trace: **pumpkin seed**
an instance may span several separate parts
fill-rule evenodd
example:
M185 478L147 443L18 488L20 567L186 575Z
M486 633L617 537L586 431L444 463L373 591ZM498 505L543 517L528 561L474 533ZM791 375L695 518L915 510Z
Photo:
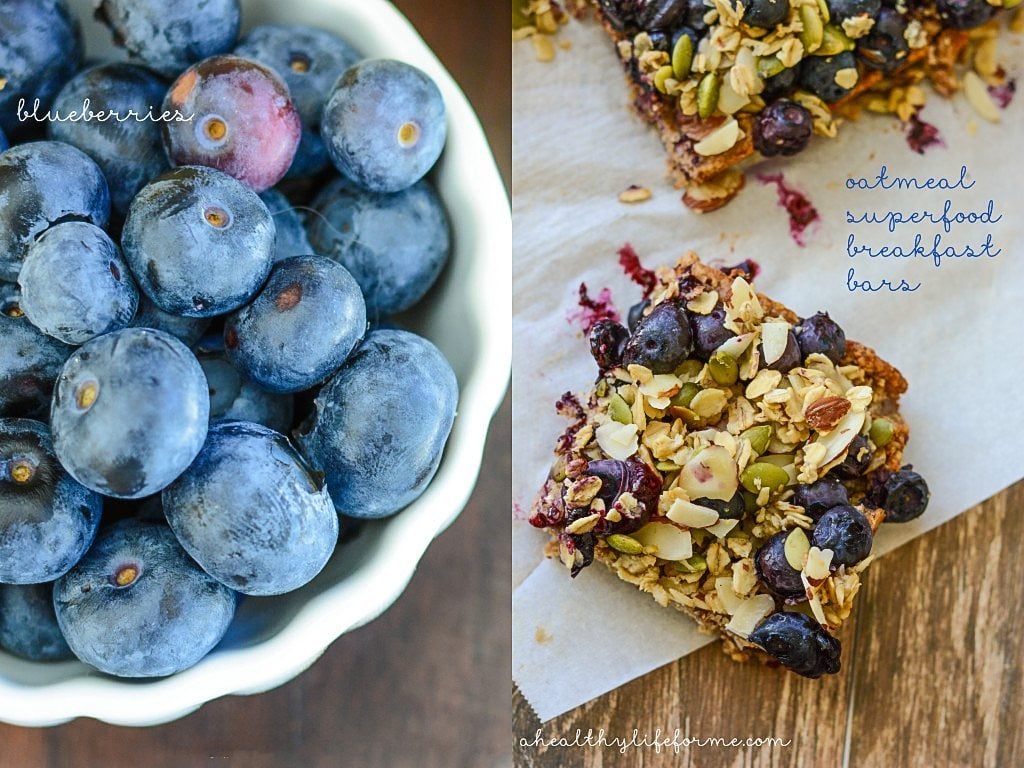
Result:
M693 57L693 44L691 38L686 34L681 34L672 51L671 64L675 79L682 81L687 78L690 73Z
M663 94L667 94L666 81L670 78L674 77L673 69L670 65L666 65L659 68L655 74L653 79L653 83L656 89Z
M876 447L883 447L893 440L894 432L894 426L892 422L884 418L877 418L872 420L869 432L869 437Z
M824 29L822 18L818 11L816 6L802 5L799 10L799 15L803 28L799 35L799 39L807 53L814 53L822 44Z
M745 438L750 441L752 450L757 454L762 454L767 448L771 439L773 430L770 425L762 425L751 427L740 434L740 438Z
M840 28L834 25L828 24L823 27L823 37L821 45L815 53L818 56L830 56L838 54L845 51L852 51L855 47L855 42Z
M783 489L789 481L789 474L782 468L766 462L756 462L747 466L740 475L740 481L744 488L753 493L759 493L764 487L774 492Z
M724 352L718 351L710 358L708 363L709 373L716 383L727 386L735 383L738 378L738 364L735 358Z
M605 539L606 543L613 549L624 554L631 555L637 555L643 553L643 545L635 539L629 536L622 534L610 534Z
M624 424L632 424L632 416L630 407L618 393L614 393L610 396L609 403L609 414L614 421Z
M706 119L712 116L716 109L718 102L720 90L720 82L716 72L708 72L703 77L698 84L697 95L698 114L702 119Z

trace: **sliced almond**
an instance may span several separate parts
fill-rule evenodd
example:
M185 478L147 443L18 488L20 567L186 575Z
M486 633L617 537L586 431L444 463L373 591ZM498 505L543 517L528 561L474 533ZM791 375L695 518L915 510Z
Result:
M788 343L790 324L784 321L769 321L761 324L761 339L763 348L765 365L770 365L779 360L785 352Z
M719 94L718 105L718 109L726 115L733 115L748 104L750 100L749 97L737 93L733 88L730 82L730 78L725 78L722 83Z
M739 123L730 116L722 125L715 129L700 141L694 144L693 148L696 153L702 156L712 156L724 153L731 149L738 142L741 133Z
M764 594L759 594L743 601L734 613L731 621L726 625L725 629L745 639L751 634L761 622L775 611L775 601L771 596Z
M719 539L723 539L738 525L739 521L734 519L721 519L716 523L704 529Z
M985 84L974 71L966 71L963 76L963 82L964 92L967 100L979 115L986 120L993 123L998 123L1002 120L1000 110L991 97Z
M721 353L726 354L735 359L737 359L750 347L756 336L756 332L748 332L734 337L727 340L716 349L716 353Z
M715 579L715 589L722 604L728 614L733 615L741 607L745 600L736 593L733 587L733 578L730 576L722 576Z
M598 426L595 432L595 437L600 447L609 457L622 461L635 454L639 447L638 429L636 424L622 424L615 421L611 421L605 424Z
M847 90L854 88L858 80L858 69L850 67L838 70L835 74L833 78L836 85Z
M811 546L803 529L799 528L794 528L787 537L784 544L784 553L787 561L792 568L797 571L803 570Z
M830 567L834 552L830 549L826 549L822 550L812 545L807 552L806 557L806 563L803 568L804 573L811 584L819 583L827 579L830 574Z
M652 548L654 555L662 559L672 561L684 560L693 556L691 533L669 522L652 521L630 535L644 546Z
M695 314L706 315L710 313L718 303L718 291L710 290L704 291L688 301L686 305L687 309Z
M728 395L722 390L714 388L702 389L692 400L689 407L693 411L700 417L706 419L710 419L719 415L726 407L728 403Z
M676 499L665 516L672 521L691 528L706 528L718 522L719 518L718 512L713 509L680 499Z
M706 498L727 501L732 498L738 487L738 468L729 451L723 447L713 445L705 448L698 453L683 466L678 479L679 486L691 499Z
M865 420L866 412L851 410L839 423L834 429L827 433L819 436L817 442L824 445L826 449L825 456L819 466L824 466L836 458L846 450L854 438L862 430Z

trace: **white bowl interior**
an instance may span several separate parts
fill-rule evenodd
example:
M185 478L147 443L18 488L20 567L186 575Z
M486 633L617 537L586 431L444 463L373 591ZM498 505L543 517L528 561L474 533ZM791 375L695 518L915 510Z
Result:
M308 586L282 597L244 599L225 641L197 666L164 680L126 681L104 676L77 662L33 664L0 652L0 720L20 725L51 725L83 715L122 725L150 725L175 719L222 695L261 692L287 681L313 663L336 637L375 618L398 598L430 541L452 522L468 500L480 468L487 427L505 392L511 364L511 220L507 196L479 122L458 86L404 17L385 0L308 0L288 4L266 0L243 0L243 30L265 22L313 24L336 32L368 56L398 58L423 69L438 83L447 105L449 124L447 147L432 175L452 222L453 253L445 273L422 304L402 318L402 324L432 340L451 362L461 387L458 415L439 471L425 494L394 518L364 524L355 537L340 544L328 567ZM123 58L111 45L109 32L92 19L92 0L71 0L70 5L81 20L89 57Z

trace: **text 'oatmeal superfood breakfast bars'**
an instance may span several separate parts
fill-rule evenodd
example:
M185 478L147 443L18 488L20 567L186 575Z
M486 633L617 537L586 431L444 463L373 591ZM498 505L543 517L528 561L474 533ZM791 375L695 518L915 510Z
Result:
M531 510L531 523L553 535L546 552L562 561L573 575L596 560L653 598L692 616L704 631L721 635L726 652L739 661L758 656L810 677L839 671L840 643L835 636L849 613L871 555L873 535L883 521L905 522L922 514L930 496L924 479L901 461L909 431L897 407L907 384L901 373L865 346L846 339L842 329L824 312L805 319L754 291L743 267L721 270L703 264L691 252L672 269L659 270L648 297L631 316L630 330L609 319L598 320L590 330L590 347L601 373L595 388L584 396L565 395L558 407L572 422L557 442L552 470Z

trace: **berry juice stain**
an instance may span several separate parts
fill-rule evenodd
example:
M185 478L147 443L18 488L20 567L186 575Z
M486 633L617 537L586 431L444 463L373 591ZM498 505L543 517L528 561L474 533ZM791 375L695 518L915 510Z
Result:
M789 217L789 226L792 239L801 247L805 246L804 236L807 229L812 223L820 219L818 212L805 195L801 192L787 185L781 173L777 174L762 174L757 176L758 180L764 184L773 184L777 187L778 202L786 211Z
M905 134L908 145L913 151L923 155L928 148L935 147L944 147L945 145L940 135L937 127L921 119L919 111L914 113L904 125Z
M1010 78L1000 85L994 86L989 86L988 91L990 95L1000 109L1006 109L1010 104L1015 96L1016 88L1016 79Z
M657 278L654 271L643 267L637 254L630 243L626 243L618 250L618 260L626 275L635 283L643 289L643 298L649 298L657 284Z
M619 313L613 306L610 289L606 287L601 289L596 298L592 298L585 283L581 283L579 288L578 309L567 314L567 320L570 324L578 325L584 335L588 335L593 326L600 320L608 319L618 323L620 319Z

